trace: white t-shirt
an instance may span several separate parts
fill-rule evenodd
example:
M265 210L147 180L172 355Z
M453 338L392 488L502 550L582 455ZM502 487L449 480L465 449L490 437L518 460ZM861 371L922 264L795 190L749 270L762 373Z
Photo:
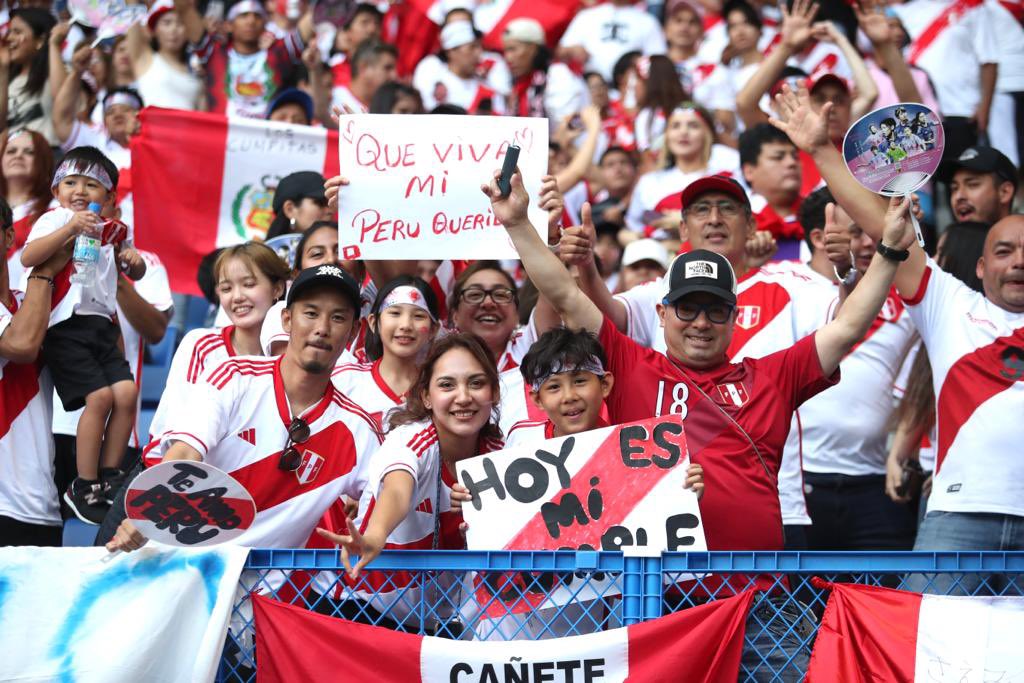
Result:
M698 54L675 65L685 92L690 93L693 100L710 110L735 110L735 98L732 88L722 89L718 86L717 78L712 78L717 71L727 69L724 65L716 62L708 63L703 62Z
M997 27L996 36L998 59L998 67L996 91L1006 93L1024 91L1024 29L1008 9L996 0L986 0L985 7L991 12L993 25Z
M16 364L0 357L0 514L28 524L58 526L62 523L58 501L59 495L54 482L54 446L50 431L52 382L40 359L30 364ZM5 332L25 297L21 291L11 291L17 307L12 311L4 304L0 304L0 337Z
M834 292L829 282L801 263L778 263L749 273L739 280L737 295L737 319L729 352L730 358L734 363L746 358L760 358L791 346L826 323ZM666 354L664 335L655 307L665 296L667 284L663 277L660 281L643 284L615 296L627 306L627 335L641 344ZM810 524L803 493L800 429L791 428L784 451L778 480L783 520L785 524ZM794 425L799 419L799 410L794 417Z
M707 168L685 174L676 167L649 172L640 177L633 192L631 201L625 217L627 227L636 232L643 232L646 224L643 216L646 211L662 212L681 209L681 193L691 182L708 175L716 174L737 175L739 170L739 155L737 151L724 145L714 144L712 149Z
M150 436L157 440L169 426L168 421L176 406L189 404L191 391L199 382L207 368L215 367L236 354L231 344L231 337L234 327L228 326L223 328L199 328L189 331L181 341L173 357L162 396L151 422Z
M578 12L568 26L560 41L562 47L582 46L590 55L585 70L599 72L607 81L611 82L613 69L620 56L631 51L639 51L646 55L664 54L667 50L664 34L660 25L651 14L636 6L617 6L610 3L605 3Z
M73 123L72 130L66 141L60 145L63 152L82 146L91 146L97 148L107 156L119 170L131 168L131 158L130 149L121 145L110 137L104 128L87 125L76 119Z
M172 295L166 269L157 254L140 250L140 254L145 261L147 270L144 276L134 283L135 290L144 300L162 312L169 311L173 305ZM137 388L141 385L141 373L145 345L139 333L131 326L122 308L117 304L117 317L124 345L124 352ZM80 417L84 408L70 412L64 410L62 403L54 392L53 399L53 426L52 430L54 434L75 435ZM135 427L130 435L129 446L135 448L145 444L141 441L137 429L138 421L137 417L141 402L141 394L137 399ZM143 434L141 439L145 439L149 435Z
M945 14L954 4L948 0L913 0L915 2L891 6L912 39L906 51L908 61L926 71L933 83L943 116L968 117L973 115L980 101L980 65L999 62L998 41L990 10L983 4ZM944 15L948 17L948 23L927 46L918 42L925 30Z
M501 397L499 415L499 426L508 441L511 430L516 424L526 421L547 420L547 416L545 412L534 404L530 396L530 388L526 385L520 369L517 367L500 373L499 377Z
M910 348L916 338L916 331L897 293L893 289L865 338L841 361L841 382L805 402L799 409L800 424L802 433L804 471L820 473L836 473L853 476L885 474L890 420L894 411L893 386Z
M491 103L491 111L496 114L505 114L505 98L491 87L480 77L461 78L450 70L447 65L439 60L441 68L417 69L414 78L414 85L420 92L425 110L429 111L440 104L453 104L461 107L474 114L482 101L489 99Z
M997 306L930 261L917 293L905 302L927 350L936 398L936 466L928 511L979 512L1024 516L1024 410L1024 313L1013 313Z
M83 284L71 282L70 277L74 272L73 261L68 263L55 280L54 304L50 316L50 327L70 318L72 314L87 315L99 315L111 319L116 310L116 281L118 274L114 256L114 245L101 245L95 278L91 281ZM70 209L59 207L48 211L37 220L28 236L26 244L30 243L55 232L68 223L75 213ZM132 229L128 226L128 242L132 240Z
M299 415L310 427L310 437L296 445L304 460L294 473L278 469L278 459L288 439L288 427L293 419L280 370L281 358L271 359L255 356L238 356L208 370L186 403L175 406L168 431L164 433L154 455L161 458L175 441L186 443L200 453L204 461L232 475L253 497L257 511L253 525L233 542L246 547L302 548L323 513L343 495L358 497L365 486L367 465L382 442L372 418L328 383L323 397Z

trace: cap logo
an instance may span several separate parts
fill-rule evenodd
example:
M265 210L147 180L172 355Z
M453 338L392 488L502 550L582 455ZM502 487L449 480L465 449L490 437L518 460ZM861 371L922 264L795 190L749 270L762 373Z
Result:
M979 152L974 148L968 148L959 156L958 161L969 161L974 159L979 156Z
M710 261L693 261L685 264L684 279L697 278L710 278L717 279L718 275L718 264Z
M342 277L342 273L340 268L336 266L330 265L321 265L317 271L317 275L328 275L341 278Z

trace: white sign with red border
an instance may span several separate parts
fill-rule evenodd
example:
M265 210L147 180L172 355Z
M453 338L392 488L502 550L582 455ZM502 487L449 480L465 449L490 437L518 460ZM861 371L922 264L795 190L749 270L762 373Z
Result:
M488 198L479 190L503 164L507 148L514 143L521 148L518 164L530 197L529 218L543 238L547 238L547 214L538 206L540 183L548 168L548 126L547 119L487 116L416 115L362 115L342 116L339 121L340 173L351 183L339 192L339 249L342 259L514 259L518 257L509 237L494 215Z

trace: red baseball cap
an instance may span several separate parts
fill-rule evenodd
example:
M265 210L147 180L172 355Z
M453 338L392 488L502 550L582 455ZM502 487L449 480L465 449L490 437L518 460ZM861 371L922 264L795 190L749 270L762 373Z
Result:
M832 82L837 84L843 88L848 94L851 90L849 83L843 78L832 72L825 72L818 75L813 75L808 78L807 84L808 92L811 92L820 85L827 82Z
M701 195L714 191L721 192L733 196L749 209L751 205L745 190L737 181L730 177L723 175L711 175L699 179L689 184L681 193L681 206L683 211Z

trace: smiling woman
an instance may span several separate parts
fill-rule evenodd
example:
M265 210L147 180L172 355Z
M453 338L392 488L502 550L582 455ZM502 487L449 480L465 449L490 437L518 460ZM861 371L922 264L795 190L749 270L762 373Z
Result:
M32 225L48 208L52 200L50 183L54 170L54 158L49 145L42 135L33 131L22 130L13 132L5 139L0 140L0 195L7 201L13 212L15 235L15 241L7 255L9 278L12 287L19 288L23 269L20 259L20 254Z
M12 11L6 37L0 49L0 68L7 72L0 76L0 99L4 107L4 118L8 129L25 128L40 131L52 146L58 143L50 121L54 94L57 89L50 79L49 58L47 47L51 31L57 23L47 10L36 8L20 8ZM52 74L58 78L64 74Z
M516 367L529 346L528 342L519 354L517 348L515 330L518 323L518 293L515 281L497 261L477 261L464 271L456 281L452 291L450 319L457 331L476 335L484 342L497 363L500 371Z

